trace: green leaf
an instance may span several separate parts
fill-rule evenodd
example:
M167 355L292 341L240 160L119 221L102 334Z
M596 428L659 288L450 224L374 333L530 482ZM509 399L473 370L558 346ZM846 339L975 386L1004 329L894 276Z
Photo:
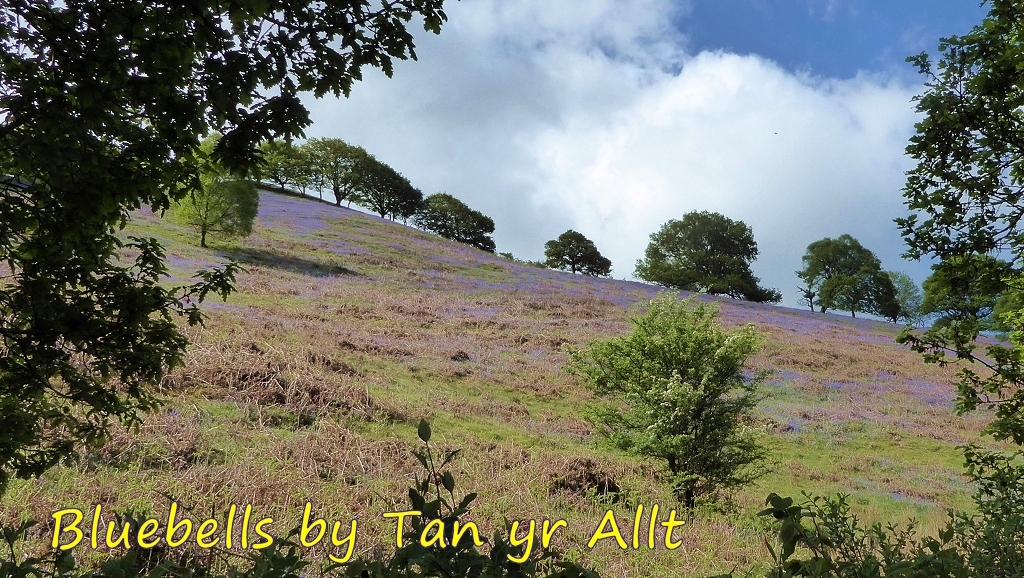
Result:
M477 493L471 492L465 496L459 504L458 509L464 509L477 497Z
M429 424L425 419L421 419L421 421L418 427L418 435L419 439L425 443L429 442L431 435L431 429Z

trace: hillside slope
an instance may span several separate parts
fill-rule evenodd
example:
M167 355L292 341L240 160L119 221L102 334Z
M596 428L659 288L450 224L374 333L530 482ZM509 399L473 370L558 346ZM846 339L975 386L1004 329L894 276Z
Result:
M3 500L4 523L27 517L50 521L53 510L102 504L107 510L164 513L171 496L200 516L245 503L276 520L271 529L280 536L297 523L307 500L327 520L360 520L360 552L394 541L394 526L380 514L405 508L405 489L418 465L410 453L420 417L431 419L438 445L464 450L456 465L458 488L481 494L472 516L488 536L507 519L565 518L569 526L553 546L608 576L648 575L652 563L662 576L698 576L766 560L760 523L753 515L768 492L846 492L867 522L917 517L932 529L948 507L964 507L970 491L960 473L959 443L978 442L984 416L954 417L952 371L923 364L917 355L893 343L898 326L720 298L723 325L753 323L769 337L753 368L773 371L760 412L750 420L772 448L772 473L735 496L735 508L702 511L682 532L682 548L623 551L607 540L591 550L585 544L608 507L619 513L621 528L630 528L637 503L675 506L658 464L624 455L599 443L581 414L591 394L562 369L565 349L629 330L629 310L656 295L658 288L638 283L584 277L526 266L375 217L310 200L263 193L255 234L242 241L199 248L191 231L148 214L138 214L127 233L157 236L167 246L173 282L185 282L195 270L233 258L247 265L228 303L210 303L205 329L189 330L193 343L185 366L172 372L161 387L168 403L136 432L123 430L79 465L55 470L39 481L17 483ZM622 490L617 503L599 493L611 482ZM81 557L103 556L83 549Z

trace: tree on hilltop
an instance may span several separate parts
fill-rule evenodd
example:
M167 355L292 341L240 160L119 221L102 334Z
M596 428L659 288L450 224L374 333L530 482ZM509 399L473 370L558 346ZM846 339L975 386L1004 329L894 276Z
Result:
M593 242L580 233L573 230L568 230L556 239L549 241L545 244L545 265L553 269L568 270L574 273L581 273L593 276L609 276L611 268L611 261L603 256L598 250Z
M421 208L414 218L416 226L435 233L445 238L474 246L488 252L494 252L495 244L491 236L495 228L493 220L482 213L469 208L465 203L447 193L436 193L426 198Z
M895 298L898 308L898 312L894 321L902 321L906 323L915 325L921 323L923 318L922 304L923 298L921 289L908 274L898 271L886 271L892 283L895 291Z
M262 160L257 172L261 179L265 179L277 185L281 192L286 192L289 187L296 186L308 186L308 161L304 156L299 148L290 142L278 141L261 143Z
M830 308L852 312L851 316L855 318L858 311L865 312L889 319L895 322L899 316L900 311L893 282L887 273L879 269L863 269L853 274L833 276L823 282L819 289L819 302L823 313Z
M309 158L315 172L321 175L325 186L329 186L334 196L336 207L346 201L359 203L362 186L370 165L370 156L363 148L351 145L338 138L313 138L305 144L309 151Z
M895 289L890 278L882 270L880 261L873 252L865 248L850 235L844 234L837 238L826 238L810 243L802 259L805 268L795 273L805 282L805 299L810 291L816 294L818 304L823 313L833 308L850 311L854 317L859 310L879 314L882 307L891 312L891 302L895 297Z
M379 214L382 218L389 217L393 220L401 219L405 220L416 214L423 202L423 196L421 191L412 186L409 180L388 165L369 155L364 172L360 180L361 193L359 203Z
M716 295L723 295L756 302L779 302L783 297L778 290L760 287L758 278L753 275L750 266L759 253L751 228L741 221L735 221L716 212L689 212L680 220L670 220L657 232L652 234L644 258L637 262L635 274L638 278L667 287Z

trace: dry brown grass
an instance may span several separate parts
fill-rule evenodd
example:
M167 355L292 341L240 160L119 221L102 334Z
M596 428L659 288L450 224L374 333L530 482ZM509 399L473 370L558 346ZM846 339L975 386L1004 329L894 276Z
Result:
M607 508L614 508L623 527L630 528L637 503L675 504L660 464L624 455L599 445L581 411L593 395L564 370L566 350L629 330L629 304L652 298L656 288L533 269L372 218L316 207L323 226L311 232L261 209L264 221L245 245L250 263L229 303L212 307L205 329L188 329L192 343L183 366L172 371L161 385L168 404L135 431L116 429L108 443L78 464L14 486L0 509L0 521L31 517L45 522L56 508L103 503L104 507L164 512L170 495L200 513L223 511L230 504L252 504L275 519L274 530L280 535L297 522L307 500L326 518L361 520L360 552L386 547L394 531L380 513L405 508L405 489L417 470L414 426L422 416L433 420L437 447L463 449L453 468L459 489L481 495L471 515L488 535L506 519L566 518L570 528L556 539L555 547L610 576L711 574L765 560L762 525L752 516L769 490L853 491L865 520L882 522L896 515L925 514L928 528L969 491L957 474L955 445L978 440L985 417L954 418L949 404L954 370L923 364L917 355L892 343L893 327L721 299L723 325L753 322L769 337L751 367L775 372L763 412L748 417L773 447L775 473L734 496L735 510L701 512L681 533L685 543L677 551L623 552L608 543L589 551L584 545ZM212 252L171 242L170 250L191 266L221 259ZM146 216L141 223L159 235L165 226ZM922 460L923 447L938 461L933 467Z

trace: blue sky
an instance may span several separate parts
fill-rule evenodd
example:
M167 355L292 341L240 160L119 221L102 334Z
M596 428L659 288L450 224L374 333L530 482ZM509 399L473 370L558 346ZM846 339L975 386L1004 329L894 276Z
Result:
M904 59L923 50L935 51L940 37L967 32L985 12L972 0L690 0L465 0L445 3L449 18L440 35L416 33L418 61L398 62L392 79L370 69L348 99L308 100L314 122L307 135L339 137L364 148L405 175L426 194L445 191L495 219L497 249L527 259L542 259L544 243L571 228L588 236L613 263L613 277L630 279L651 235L667 221L694 210L715 211L750 224L761 252L752 269L765 285L783 291L786 305L797 306L797 270L809 242L850 233L879 256L885 268L905 271L920 283L929 273L928 263L902 261L903 243L892 219L906 215L900 190L912 162L903 152L918 119L912 99L923 90L922 79Z
M694 0L690 3L680 3L682 8L673 20L675 25L688 39L690 50L721 50L743 54L753 53L768 58L793 71L805 71L818 76L848 78L860 71L900 71L913 74L903 61L906 57L924 51L934 52L940 37L965 33L983 18L986 11L973 0Z

